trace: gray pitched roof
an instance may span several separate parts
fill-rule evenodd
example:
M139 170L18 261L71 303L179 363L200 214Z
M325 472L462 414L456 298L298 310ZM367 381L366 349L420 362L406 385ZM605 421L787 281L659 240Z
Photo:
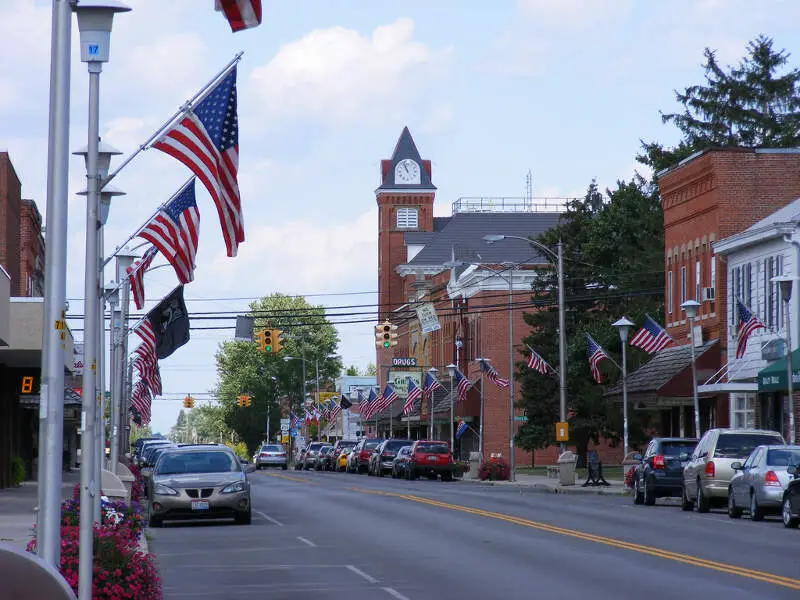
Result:
M427 172L423 167L421 157L407 126L403 130L398 140L391 158L391 167L387 172L378 190L436 190ZM402 159L412 159L420 166L420 184L396 184L394 180L395 167Z
M800 221L800 197L749 227L744 231L753 231L761 229L768 226L783 223L797 222Z
M489 264L500 264L506 261L526 263L538 263L547 262L545 258L527 243L521 240L507 239L489 245L482 237L489 234L501 234L535 238L558 224L560 213L526 212L524 213L455 213L444 226L408 264L417 266L442 265L451 260L454 250L456 260L469 261L478 261Z
M435 238L436 234L435 232L423 231L409 231L404 234L404 243L407 245L424 245L430 242Z
M654 357L647 363L627 376L627 393L637 393L656 392L676 375L685 369L691 366L691 345L686 344L667 348L656 353ZM715 339L708 341L698 348L696 353L697 359L719 341ZM622 395L621 381L605 391L604 396Z

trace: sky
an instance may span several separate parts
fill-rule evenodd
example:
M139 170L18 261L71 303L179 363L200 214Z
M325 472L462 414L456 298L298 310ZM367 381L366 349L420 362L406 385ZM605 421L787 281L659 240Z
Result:
M673 91L702 81L703 49L714 48L722 65L739 62L748 41L763 32L793 55L792 65L800 65L799 4L793 1L681 0L648 3L631 0L407 0L401 3L336 0L264 1L262 26L234 34L211 0L127 0L133 11L115 17L110 59L101 76L100 134L127 157L237 53L244 52L238 71L240 182L246 238L236 258L227 258L216 211L201 184L196 187L201 220L195 280L184 289L190 311L245 311L250 300L277 292L307 296L310 303L337 306L377 302L377 214L374 191L379 184L379 161L390 157L400 132L407 124L423 157L432 161L436 215L450 215L453 201L470 196L523 197L530 170L534 196L580 196L594 177L603 189L644 169L634 161L642 140L676 143L676 129L661 122L660 113L677 110ZM45 215L51 4L50 0L0 0L0 149L7 150L22 182L23 197L34 199ZM140 153L112 183L127 194L114 200L105 234L107 255L123 242L191 175L182 164L155 149ZM167 431L174 424L185 393L205 394L216 385L215 351L233 331L193 331L191 342L160 363L166 398L153 401L153 430ZM74 156L70 164L68 283L69 313L82 315L85 220L83 159ZM77 23L73 28L70 148L86 145L88 75L78 53ZM373 323L338 325L342 362L364 367L375 359ZM145 276L148 309L178 284L173 271L164 267ZM82 321L69 320L80 341Z

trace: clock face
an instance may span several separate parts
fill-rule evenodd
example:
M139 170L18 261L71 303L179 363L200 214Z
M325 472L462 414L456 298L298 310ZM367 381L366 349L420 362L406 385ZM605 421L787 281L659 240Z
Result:
M414 160L408 159L404 159L397 164L395 170L395 184L420 184L420 167Z

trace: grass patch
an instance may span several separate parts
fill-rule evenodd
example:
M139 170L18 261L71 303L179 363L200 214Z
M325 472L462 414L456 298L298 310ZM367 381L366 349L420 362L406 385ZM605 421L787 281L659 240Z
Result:
M624 471L622 466L618 465L610 465L608 466L603 466L603 475L605 479L624 480ZM547 471L546 466L538 466L534 467L517 467L516 472L519 474L538 476L547 476ZM580 480L585 481L587 476L587 469L579 467L576 471L576 480Z

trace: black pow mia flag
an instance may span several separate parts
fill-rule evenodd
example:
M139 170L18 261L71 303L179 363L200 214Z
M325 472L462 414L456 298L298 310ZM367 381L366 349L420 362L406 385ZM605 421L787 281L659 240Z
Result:
M159 359L167 358L179 348L187 343L190 338L190 322L183 295L183 284L176 288L153 309L148 314L148 318L151 324L156 340L156 352Z
M342 396L340 402L340 407L345 410L350 408L353 404L349 401L350 400L343 395Z

